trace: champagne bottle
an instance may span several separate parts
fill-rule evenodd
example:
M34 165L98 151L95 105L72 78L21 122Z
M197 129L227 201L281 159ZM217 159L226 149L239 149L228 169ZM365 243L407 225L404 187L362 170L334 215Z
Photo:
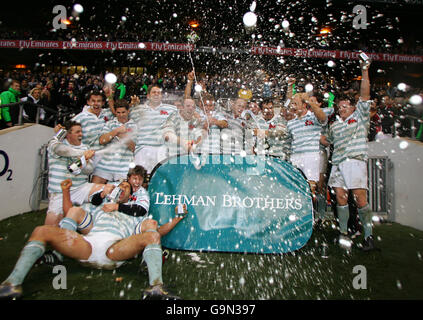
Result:
M364 52L360 51L359 57L362 62L363 60L363 64L362 69L364 70L368 69L368 68L370 64L370 59Z
M120 196L122 192L122 189L118 186L114 188L111 193L107 195L107 199L109 202L116 203L119 201Z
M185 214L184 208L183 204L179 203L177 206L177 215L175 216L179 217L183 217Z
M55 139L61 142L63 141L67 134L67 130L63 128L62 128L55 134L56 135L52 138Z
M69 171L70 172L75 175L77 175L81 172L82 162L82 161L79 157L77 160L73 162L67 167Z

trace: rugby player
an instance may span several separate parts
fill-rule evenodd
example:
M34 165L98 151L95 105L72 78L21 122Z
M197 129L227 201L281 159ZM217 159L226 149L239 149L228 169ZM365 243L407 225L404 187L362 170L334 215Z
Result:
M96 268L111 270L117 268L141 252L148 269L150 287L144 291L143 298L179 299L165 289L162 278L162 252L160 239L174 228L185 216L176 216L169 222L159 227L157 222L146 215L139 217L115 211L107 203L101 206L95 206L91 204L87 204L82 207L70 207L64 220L60 227L48 225L40 226L35 228L23 250L12 272L0 286L0 298L18 298L22 296L22 283L33 265L43 254L47 245L49 245L62 254L79 261L84 265ZM118 186L122 191L117 204L128 203L132 190L130 183L123 182ZM69 206L71 181L66 179L62 184L64 208ZM184 206L185 214L188 212Z
M360 97L358 102L355 106L352 99L348 97L340 97L338 101L339 116L330 126L327 140L333 144L334 148L332 158L332 167L330 177L328 183L335 190L337 202L337 208L340 231L339 241L342 247L347 247L351 246L351 242L348 236L348 220L349 216L348 197L349 190L351 190L358 208L359 217L364 229L364 236L363 251L375 250L372 228L372 213L367 200L368 179L367 172L368 148L367 138L370 121L370 83L368 69L362 66L362 76L360 88Z

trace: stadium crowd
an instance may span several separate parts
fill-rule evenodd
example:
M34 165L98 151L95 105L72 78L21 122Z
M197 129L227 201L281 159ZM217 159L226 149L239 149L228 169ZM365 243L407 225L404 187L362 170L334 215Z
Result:
M9 72L0 71L1 92L10 90L12 79L20 83L19 93L14 94L22 101L34 102L51 110L41 110L39 122L52 127L57 123L57 119L66 118L81 112L86 102L86 94L92 90L102 90L105 84L104 74L92 74L86 73L65 74L46 71L17 70ZM381 131L386 134L408 137L417 136L422 139L420 120L414 122L414 128L409 116L419 118L423 117L423 109L421 105L416 106L409 104L409 98L414 94L422 94L423 88L407 88L407 91L399 90L395 85L385 84L372 84L372 118L369 139L374 140L376 133ZM218 74L202 74L197 77L207 92L212 93L216 99L233 99L237 97L241 89L250 90L253 97L272 99L275 104L276 108L280 108L286 96L286 79L282 76L276 76L264 71L257 77L261 80L251 83L251 77L232 73L226 75ZM129 100L131 96L136 95L140 97L141 101L145 101L148 85L158 84L170 97L163 97L167 102L172 103L176 96L181 96L187 81L187 74L165 71L157 74L124 74L118 77L115 97ZM326 93L330 91L336 95L344 91L357 96L359 80L344 84L336 84L332 78L316 81L319 89ZM35 122L35 109L26 106L23 120L29 122ZM298 91L304 91L306 83L311 82L305 77L298 77L296 85ZM7 99L3 100L2 104L14 102ZM12 123L17 124L17 111L15 111L15 119ZM4 128L6 124L2 122L0 126ZM324 83L333 83L328 86Z

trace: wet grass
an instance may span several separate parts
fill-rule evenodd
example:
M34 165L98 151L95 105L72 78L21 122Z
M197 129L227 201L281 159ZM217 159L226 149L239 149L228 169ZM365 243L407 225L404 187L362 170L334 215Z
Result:
M323 231L315 232L305 247L298 251L289 254L273 255L203 252L194 252L170 250L170 255L163 267L163 278L168 287L176 294L187 300L258 300L262 299L281 300L408 300L423 299L423 232L412 228L393 223L386 223L375 226L374 233L379 251L365 253L355 246L348 252L333 244L338 234L330 223ZM53 273L52 267L44 266L33 268L26 278L23 286L25 299L34 300L42 299L101 300L140 300L142 290L148 286L148 276L146 268L140 266L141 257L134 259L115 271L96 270L80 266L77 262L66 258L63 263L67 271L67 288L58 290L53 289L53 280L58 274ZM45 211L37 211L20 215L0 221L0 281L6 278L13 268L21 250L35 226L42 224L45 216ZM327 242L329 246L328 258L321 258L321 242ZM356 283L366 285L364 289L354 289L354 278ZM354 267L359 265L365 267L354 273ZM363 239L357 238L354 243L359 243Z

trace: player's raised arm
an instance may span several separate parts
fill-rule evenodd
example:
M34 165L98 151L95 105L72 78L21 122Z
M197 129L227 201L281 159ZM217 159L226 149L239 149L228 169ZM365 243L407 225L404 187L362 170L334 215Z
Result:
M319 105L317 100L314 96L310 97L306 93L304 94L305 102L308 104L315 115L319 122L323 124L326 123L327 119L326 113L323 110Z
M370 90L369 69L370 64L368 63L365 68L361 62L361 64L362 76L360 88L360 96L362 101L365 101L370 100Z
M165 224L160 226L158 229L158 231L162 237L169 233L181 220L185 218L185 217L188 213L186 204L184 204L183 207L183 213L179 213L178 211L178 207L175 207L175 212L176 216L169 222Z
M70 189L72 185L72 180L70 179L66 179L61 182L61 186L63 199L62 203L63 207L63 212L65 216L66 216L69 210L73 205L71 199L70 193Z

